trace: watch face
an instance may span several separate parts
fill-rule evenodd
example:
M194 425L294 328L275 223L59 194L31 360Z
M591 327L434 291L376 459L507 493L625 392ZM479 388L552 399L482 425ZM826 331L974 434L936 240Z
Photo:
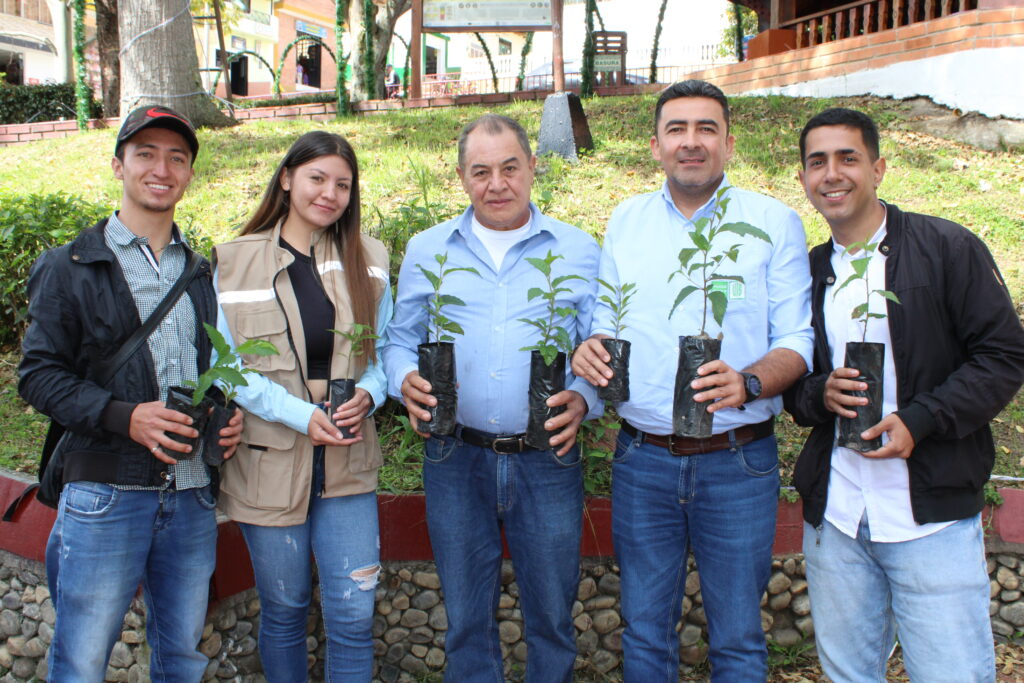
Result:
M757 376L749 373L744 373L745 385L747 396L747 402L757 399L760 395L762 391L762 384Z

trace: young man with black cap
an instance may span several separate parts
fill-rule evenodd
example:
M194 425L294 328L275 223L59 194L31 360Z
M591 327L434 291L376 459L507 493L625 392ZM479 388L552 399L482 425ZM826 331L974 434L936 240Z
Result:
M794 483L803 500L805 558L817 650L826 674L837 683L881 681L898 634L910 680L955 683L994 681L995 672L982 515L983 487L991 472L995 450L989 423L1012 398L1024 379L1024 331L995 262L982 240L964 227L942 218L904 211L876 196L886 170L875 123L862 112L834 107L811 118L800 135L801 179L808 199L828 223L832 238L811 251L814 358L812 372L799 380L786 395L786 407L800 424L813 427L795 468ZM863 453L838 445L836 416L852 418L869 400L851 392L868 390L857 368L843 367L845 343L862 339L884 345L881 420L860 434L866 440L882 437L881 448ZM842 287L859 270L870 284L870 297L861 285ZM851 318L851 309L867 304L865 318ZM882 296L877 290L892 292L898 301Z
M61 490L57 516L46 551L48 582L57 617L50 650L49 681L101 681L125 613L141 581L147 606L147 640L151 648L150 677L155 681L200 681L208 661L197 649L205 619L209 580L214 568L217 527L214 512L217 472L205 465L199 453L169 436L198 437L187 415L163 407L168 388L192 380L209 365L210 345L201 323L215 323L216 305L209 264L203 259L194 273L187 267L194 258L173 220L175 207L192 178L198 140L189 121L169 108L145 105L129 113L118 136L111 168L123 185L121 209L80 234L72 243L43 253L29 277L30 324L24 338L19 390L25 400L67 430L44 474ZM145 340L115 371L104 370L129 338L173 290L178 278L191 275L186 289ZM232 453L242 431L240 412L220 434L220 444Z

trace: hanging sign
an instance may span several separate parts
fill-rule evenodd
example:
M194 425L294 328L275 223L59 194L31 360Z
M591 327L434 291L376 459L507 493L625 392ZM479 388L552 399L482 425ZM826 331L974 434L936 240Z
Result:
M446 32L461 31L506 30L518 29L527 30L550 30L552 23L551 0L423 0L423 30L442 30Z

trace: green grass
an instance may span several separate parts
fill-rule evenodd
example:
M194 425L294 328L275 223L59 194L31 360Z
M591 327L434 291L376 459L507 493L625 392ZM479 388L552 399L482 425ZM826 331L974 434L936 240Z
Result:
M898 102L872 98L798 99L774 97L732 99L732 130L737 137L735 154L727 169L731 180L739 186L769 194L790 205L803 217L810 246L826 239L828 228L806 199L797 178L799 130L810 116L832 105L852 106L870 113L880 124L888 170L879 195L903 208L942 216L966 225L986 240L1001 268L1019 312L1024 311L1024 167L1019 151L989 152L912 131L905 125L906 107ZM431 212L446 216L462 210L467 200L455 172L455 142L462 125L486 111L498 111L520 120L534 141L538 136L543 103L523 102L488 109L476 107L399 111L322 123L259 120L229 129L200 131L201 146L194 182L178 209L178 222L211 244L227 240L254 209L276 164L299 134L321 128L347 136L359 155L365 230L382 237L399 252L418 213L408 207L422 203L422 183L428 184ZM584 103L596 147L575 165L556 158L541 159L533 198L550 214L582 228L600 239L613 208L627 197L659 188L664 177L651 155L649 145L655 96L596 98ZM116 131L106 129L4 149L0 186L19 193L67 192L114 207L120 199L120 184L111 176L109 156ZM0 450L3 465L31 469L35 464L45 422L14 397L13 354L0 363L0 390L7 393L0 414L6 438ZM388 465L381 472L381 489L398 492L419 489L420 447L399 410L390 403L377 414ZM1024 478L1024 394L1020 394L993 424L997 442L996 473ZM608 491L612 431L605 425L593 425L584 430L588 491ZM805 433L784 416L779 429L783 481L787 483Z

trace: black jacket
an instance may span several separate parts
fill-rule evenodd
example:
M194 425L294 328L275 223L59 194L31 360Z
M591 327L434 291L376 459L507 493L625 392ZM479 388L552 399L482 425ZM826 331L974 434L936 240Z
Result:
M999 271L984 243L967 229L943 219L902 211L887 203L887 234L879 248L885 256L885 288L895 293L902 303L886 302L897 384L897 413L916 442L908 462L912 513L917 524L963 519L979 512L983 505L982 488L992 471L994 448L989 422L1013 397L1024 379L1024 332ZM824 408L824 383L833 369L823 313L825 287L836 282L830 261L833 245L831 240L811 250L812 294L812 325L815 331L814 369L785 393L785 406L800 425L814 426L796 465L794 483L803 499L804 519L814 526L820 525L825 512L836 416Z
M49 466L63 469L60 483L83 480L118 484L151 486L163 484L167 465L157 460L145 447L128 438L131 413L137 404L160 399L153 358L144 343L104 387L94 382L101 363L116 354L122 344L141 323L139 313L120 265L103 239L106 219L81 232L72 243L47 251L33 264L28 281L30 323L23 341L23 358L19 370L19 392L26 402L68 429L64 444ZM197 355L200 373L207 368L212 351L199 322L216 322L216 303L209 263L205 260L183 296L190 297L197 318Z

